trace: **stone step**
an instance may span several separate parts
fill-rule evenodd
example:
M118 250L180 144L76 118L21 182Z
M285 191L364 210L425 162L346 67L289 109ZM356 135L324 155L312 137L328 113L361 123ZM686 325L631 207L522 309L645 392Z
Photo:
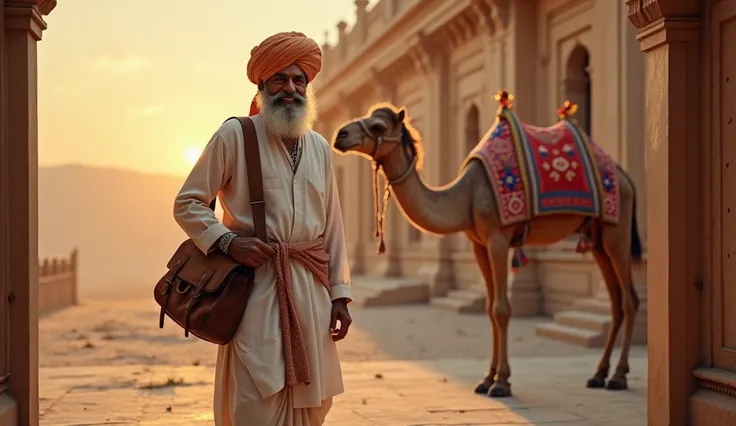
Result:
M352 288L353 298L354 302L360 306L367 307L404 305L419 304L428 304L430 297L430 290L429 285L418 280L385 278L361 276L353 278Z
M606 315L581 311L571 310L573 311L567 311L559 312L554 315L554 320L556 324L590 331L605 335L607 334L611 323L611 319L610 315Z
M448 296L459 299L474 301L481 300L485 301L486 295L484 291L477 290L471 289L454 289L449 291Z
M485 313L485 294L479 291L464 289L466 290L451 290L446 297L436 297L431 299L430 305L443 309L450 310L459 313Z
M585 347L599 347L605 343L605 336L593 331L570 327L556 323L540 324L535 331L537 336Z
M447 297L435 297L430 300L430 305L433 306L453 311L457 311L467 304L467 302L461 299L445 296Z
M586 299L579 300L574 303L574 308L576 311L580 311L589 313L593 314L610 315L610 305L608 300L604 299L594 298Z

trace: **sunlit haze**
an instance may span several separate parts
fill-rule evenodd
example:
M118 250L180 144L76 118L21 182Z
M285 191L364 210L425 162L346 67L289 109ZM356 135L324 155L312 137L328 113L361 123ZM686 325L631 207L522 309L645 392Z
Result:
M185 159L189 164L190 165L195 165L198 160L202 152L202 149L198 147L190 147L185 150L184 155Z
M214 131L224 120L233 115L245 115L256 89L246 78L246 66L250 50L264 38L279 31L302 31L322 45L327 30L332 43L336 37L336 23L342 18L352 25L355 7L353 0L283 0L276 3L252 0L210 0L206 2L163 0L102 1L98 0L63 0L47 19L48 27L39 46L39 165L44 166L66 164L82 164L130 169L158 173L185 175Z

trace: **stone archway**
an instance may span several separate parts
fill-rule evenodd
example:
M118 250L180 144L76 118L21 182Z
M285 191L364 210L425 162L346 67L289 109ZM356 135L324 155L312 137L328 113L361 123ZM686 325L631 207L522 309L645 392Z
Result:
M578 122L588 134L591 134L591 116L591 111L592 105L591 98L592 92L591 88L590 63L590 55L588 49L581 44L577 44L571 52L567 60L563 96L578 105L580 111L576 114Z

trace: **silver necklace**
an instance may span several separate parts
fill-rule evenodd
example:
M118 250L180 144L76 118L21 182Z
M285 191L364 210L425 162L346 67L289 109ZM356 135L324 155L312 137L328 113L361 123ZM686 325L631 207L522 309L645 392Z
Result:
M290 154L292 161L292 168L295 172L296 169L299 151L300 139L297 139L290 153Z

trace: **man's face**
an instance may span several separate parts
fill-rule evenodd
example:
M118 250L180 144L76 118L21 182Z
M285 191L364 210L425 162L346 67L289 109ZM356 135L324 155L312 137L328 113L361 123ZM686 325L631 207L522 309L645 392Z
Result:
M312 102L307 79L302 70L296 65L291 65L276 73L263 83L260 92L260 101L261 115L264 119L268 128L271 132L283 137L296 137L300 136L310 129L316 117L316 112L314 102Z
M308 83L306 77L300 68L296 65L292 65L278 72L266 81L266 86L269 95L274 96L281 92L285 93L287 97L283 99L284 104L291 103L295 100L287 95L293 95L295 92L304 97L306 92L307 84Z

